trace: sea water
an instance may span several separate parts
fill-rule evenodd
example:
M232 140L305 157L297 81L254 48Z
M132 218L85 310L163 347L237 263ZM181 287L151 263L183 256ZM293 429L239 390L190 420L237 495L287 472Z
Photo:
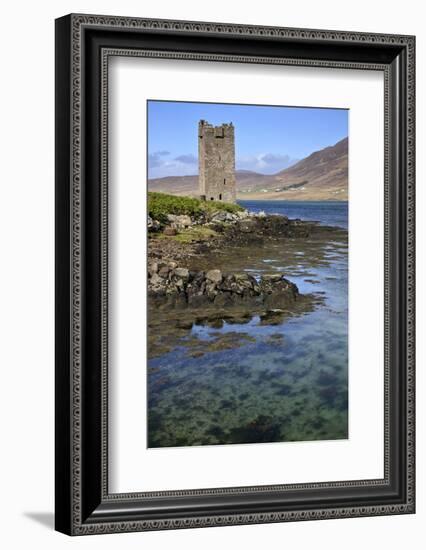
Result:
M259 278L263 273L281 273L298 286L300 293L315 295L320 301L313 310L275 320L265 319L257 315L236 322L232 320L209 323L194 323L189 331L173 349L148 361L148 443L150 447L284 442L348 439L348 252L346 231L342 231L343 238L318 241L309 238L301 244L301 239L272 243L257 250L236 250L215 259L215 266L232 272L243 265L246 271ZM346 202L243 201L242 205L252 211L278 214L348 229L348 206ZM224 348L210 344L222 339Z

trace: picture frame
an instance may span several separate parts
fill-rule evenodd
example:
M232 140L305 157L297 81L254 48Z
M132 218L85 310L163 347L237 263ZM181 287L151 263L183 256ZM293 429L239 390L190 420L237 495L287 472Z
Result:
M55 488L55 529L69 535L78 535L230 525L415 513L414 298L415 73L415 38L411 36L148 19L111 16L72 14L56 20L56 223L56 245ZM308 472L306 483L166 491L109 493L108 482L108 342L108 61L111 56L133 56L137 50L150 58L184 59L339 68L343 70L377 70L384 74L384 223L384 303L384 478L310 483Z

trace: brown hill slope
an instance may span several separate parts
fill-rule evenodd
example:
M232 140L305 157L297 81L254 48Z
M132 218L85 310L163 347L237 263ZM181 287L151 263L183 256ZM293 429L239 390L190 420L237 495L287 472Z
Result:
M292 166L274 175L267 175L245 170L236 170L237 190L237 199L297 200L348 200L348 139L346 138L334 145L315 152ZM157 191L179 195L198 196L198 176L174 176L148 180L148 190Z
M267 187L269 192L265 194L270 198L281 199L296 199L300 200L307 199L328 199L347 200L348 196L348 139L346 138L334 145L313 153L293 166L280 172L274 176L274 184Z
M191 175L187 176L171 176L160 178L148 179L148 187L149 191L154 191L168 193L177 195L194 196L198 196L198 175ZM252 171L244 170L237 170L236 174L237 192L252 192L258 189L261 189L271 181L272 176L257 173Z
M198 175L191 175L189 176L171 176L153 179L148 179L148 190L151 191L167 193L182 196L194 196L198 195Z

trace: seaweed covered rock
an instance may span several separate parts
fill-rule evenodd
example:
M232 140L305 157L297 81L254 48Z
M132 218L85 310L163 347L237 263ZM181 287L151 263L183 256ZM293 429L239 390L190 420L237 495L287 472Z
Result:
M173 265L154 262L148 266L148 289L149 303L150 307L167 308L181 307L200 308L211 307L228 308L245 306L250 307L283 308L297 299L298 293L297 286L285 278L281 274L265 275L259 280L246 273L224 274L218 269L213 269L206 272L202 271L192 272L185 268Z

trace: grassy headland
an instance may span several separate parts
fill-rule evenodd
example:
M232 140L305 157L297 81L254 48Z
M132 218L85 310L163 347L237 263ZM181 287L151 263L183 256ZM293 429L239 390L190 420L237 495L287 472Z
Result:
M245 209L237 204L227 203L216 201L203 201L199 199L183 196L178 196L156 192L148 192L148 213L150 217L162 223L167 223L168 220L167 215L188 215L195 219L201 218L207 214L217 211L224 211L232 214Z

